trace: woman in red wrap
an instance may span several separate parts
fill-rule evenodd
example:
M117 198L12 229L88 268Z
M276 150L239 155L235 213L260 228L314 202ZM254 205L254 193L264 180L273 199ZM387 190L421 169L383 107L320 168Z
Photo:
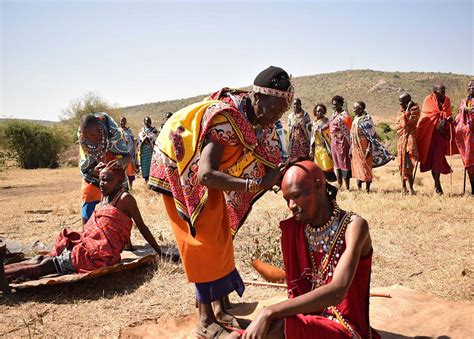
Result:
M32 279L51 274L86 273L102 267L116 265L121 259L121 253L125 245L130 242L130 234L133 220L146 241L161 255L161 250L153 236L143 221L135 199L132 195L124 191L122 184L126 176L122 169L113 169L106 167L99 172L99 186L104 198L103 202L98 204L90 219L84 226L84 231L80 232L64 229L59 234L53 249L49 255L43 256L37 256L27 261L6 265L3 272L3 258L5 254L5 246L0 245L0 289L5 292L9 291L8 282L21 277Z
M372 245L367 222L353 213L341 210L336 203L336 188L326 183L323 171L312 162L302 161L290 167L283 178L282 187L284 197L293 215L290 219L281 222L282 237L281 241L289 295L289 299L265 308L242 334L243 338L262 338L266 336L276 338L381 338L369 325L369 293L372 252Z

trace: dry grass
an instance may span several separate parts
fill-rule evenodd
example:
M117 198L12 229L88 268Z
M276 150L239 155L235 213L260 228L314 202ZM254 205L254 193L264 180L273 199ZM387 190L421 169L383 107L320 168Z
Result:
M454 161L453 188L454 196L434 197L431 176L426 173L418 174L417 183L418 196L401 196L399 192L399 177L395 162L376 170L372 194L341 191L338 198L341 207L356 212L369 221L375 252L372 280L372 287L399 284L451 300L473 300L472 233L473 197L461 196L462 184L462 165L457 157ZM121 327L147 319L188 314L194 312L193 285L187 283L181 266L161 261L154 265L81 283L20 291L0 299L0 333L9 337L30 336L55 336L78 337L117 336ZM38 240L51 245L58 231L65 226L80 229L80 181L77 167L54 170L7 170L0 173L0 200L1 214L0 235L10 240L17 239L28 245ZM235 240L237 266L244 278L254 278L255 274L248 263L252 255L260 255L281 266L278 221L288 215L281 194L268 193L257 204ZM145 221L160 242L171 243L173 238L167 223L160 197L146 189L142 179L137 179L133 192L137 199ZM272 296L276 291L268 288L249 286L242 300L248 302ZM449 176L443 176L444 190L449 193ZM133 236L135 244L144 242L135 229ZM39 210L47 210L44 215Z

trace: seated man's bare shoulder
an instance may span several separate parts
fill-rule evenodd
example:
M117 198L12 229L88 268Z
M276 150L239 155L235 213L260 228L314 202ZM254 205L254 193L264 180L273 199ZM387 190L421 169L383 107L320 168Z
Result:
M369 227L367 221L363 218L355 214L351 216L351 219L347 227L345 238L348 246L361 246L361 258L369 255L372 247L371 242L369 231Z

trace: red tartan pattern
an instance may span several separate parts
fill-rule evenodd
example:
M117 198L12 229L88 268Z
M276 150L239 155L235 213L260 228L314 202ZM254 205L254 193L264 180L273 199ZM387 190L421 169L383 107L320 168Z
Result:
M71 250L71 257L72 265L76 272L81 273L89 272L99 268L114 265L121 260L121 253L124 247L130 240L132 220L121 211L112 205L106 204L99 204L89 220L84 226L84 232L79 232L63 229L58 236L53 250L49 255L56 256L62 253L65 248Z
M153 156L149 183L152 188L171 193L175 201L179 214L193 224L197 218L207 199L207 187L199 184L196 175L199 169L200 152L205 138L211 135L219 137L217 130L222 129L226 132L220 136L222 141L229 139L229 145L235 146L242 143L247 152L251 152L255 159L240 176L258 179L264 176L264 165L274 167L281 161L281 157L274 127L257 131L258 137L254 128L248 121L244 113L238 111L235 100L225 97L222 102L209 106L201 121L200 135L198 145L195 150L187 149L186 152L195 152L189 164L181 174L179 172L175 161L162 153L159 143L156 143ZM232 232L235 233L243 222L250 209L252 204L260 194L249 192L224 192L228 208L228 213ZM213 124L213 118L219 114L225 116L228 121L227 126L223 123ZM246 97L246 92L232 92L233 98L240 102ZM226 134L229 129L233 129L233 134ZM211 98L218 96L222 94L214 94ZM162 183L167 182L169 186Z

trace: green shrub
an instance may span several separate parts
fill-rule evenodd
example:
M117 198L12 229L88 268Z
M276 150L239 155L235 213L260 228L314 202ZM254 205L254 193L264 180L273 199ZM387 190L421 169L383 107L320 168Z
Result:
M392 129L387 123L380 123L375 126L376 133L377 135L377 139L383 143L385 147L389 150L392 155L396 156L397 154L397 139L396 130Z
M8 121L2 125L2 132L3 140L2 149L8 154L9 158L16 160L19 166L26 169L43 168L48 167L53 168L58 166L57 158L59 153L66 145L66 137L64 133L61 129L53 127L51 128L30 122L22 121L13 119Z

